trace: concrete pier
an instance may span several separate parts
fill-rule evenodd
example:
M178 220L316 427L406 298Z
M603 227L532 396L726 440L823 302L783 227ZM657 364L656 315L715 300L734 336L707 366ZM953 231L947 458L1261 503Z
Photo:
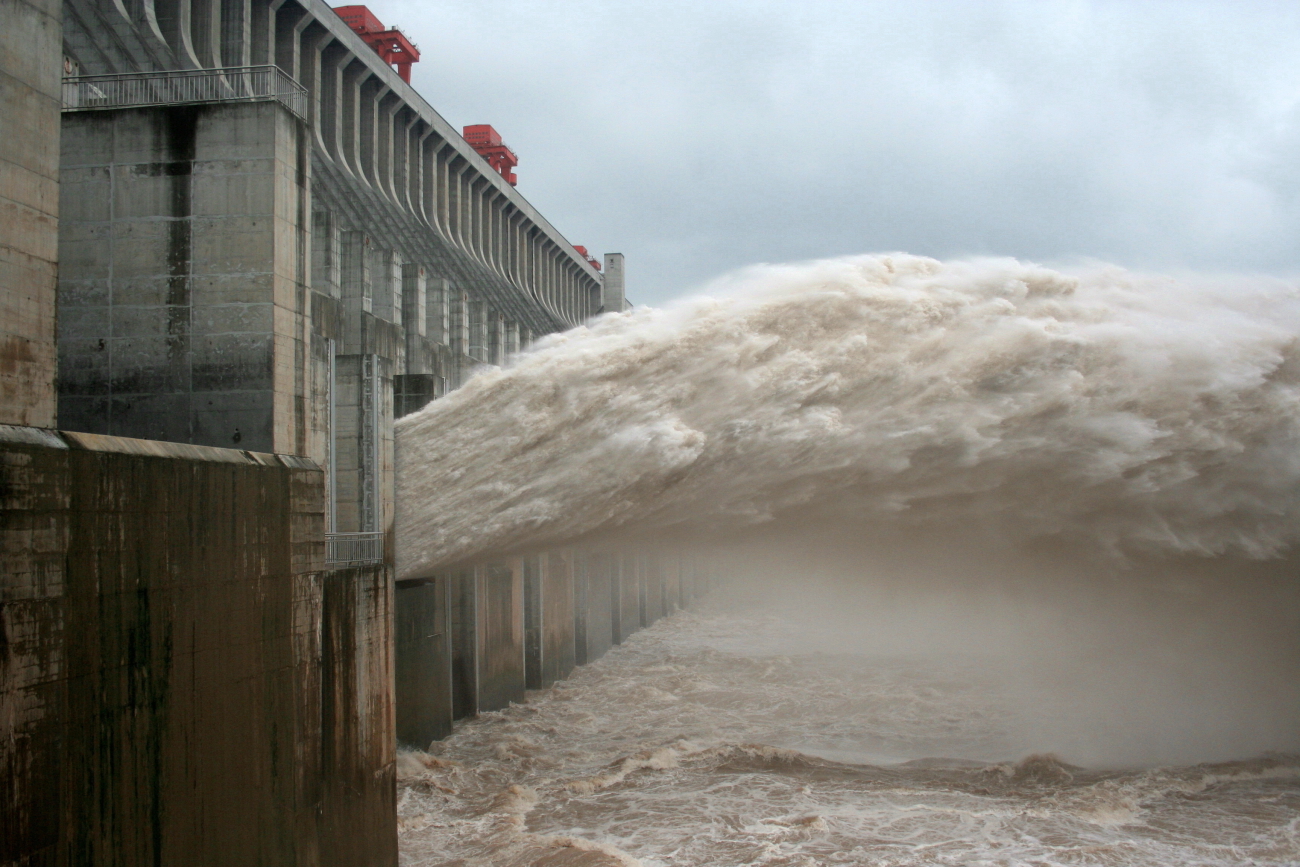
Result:
M451 580L444 575L428 581L397 584L394 603L395 681L396 711L396 737L399 744L421 747L450 733L455 713L452 684L453 670L451 631Z
M0 646L0 764L6 784L0 804L0 864L249 864L389 865L397 863L393 811L392 658L387 626L392 610L391 571L385 566L339 570L324 568L324 473L307 459L16 427L0 427L0 565L3 571Z
M450 729L451 722L525 700L525 689L545 689L569 675L576 666L594 662L645 625L688 605L708 590L708 571L696 558L671 552L573 548L544 552L498 562L464 566L398 585L397 710L399 741L421 748Z
M12 0L0 36L0 499L0 867L99 864L395 866L395 749L446 736L454 720L504 707L598 656L646 622L645 581L632 554L545 551L394 584L394 419L448 394L483 365L504 363L536 338L627 307L621 253L605 257L609 278L577 250L321 0L254 0L210 6L75 0Z
M56 409L53 382L56 355L55 317L58 229L58 143L60 138L62 7L60 0L14 0L5 4L4 36L0 47L0 107L3 126L0 145L0 424L54 427Z

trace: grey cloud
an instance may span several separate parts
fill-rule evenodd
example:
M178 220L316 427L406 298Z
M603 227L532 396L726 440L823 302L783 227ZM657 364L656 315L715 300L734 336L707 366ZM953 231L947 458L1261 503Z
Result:
M414 83L453 124L492 122L521 155L520 188L575 244L628 254L631 295L641 303L659 303L746 263L895 249L937 256L1000 254L1049 261L1092 256L1135 267L1300 272L1300 168L1300 14L1294 4L1179 2L877 2L559 3L377 2L375 11L413 34L425 52Z

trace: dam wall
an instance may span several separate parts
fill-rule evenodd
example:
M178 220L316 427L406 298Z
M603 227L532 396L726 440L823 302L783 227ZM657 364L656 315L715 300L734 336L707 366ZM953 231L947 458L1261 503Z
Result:
M53 378L55 362L55 318L58 228L58 156L60 89L61 0L13 0L5 4L5 32L0 49L0 106L4 134L0 136L0 288L0 388L0 424L53 427L56 409ZM9 42L23 50L6 50Z
M525 701L529 690L544 689L567 677L579 665L591 663L644 627L686 606L707 592L712 579L708 564L692 556L646 550L569 548L455 567L423 578L397 582L394 602L397 633L395 649L397 740L403 746L421 748L451 732L454 721Z
M394 582L394 419L445 395L484 365L501 364L536 338L625 307L622 255L605 255L606 278L325 4L313 1L13 0L0 36L0 500L0 867L101 864L396 866L395 748L447 735L454 720L505 706L601 654L665 608L644 605L635 555L558 551L463 566L414 582ZM633 613L619 609L623 581L632 581Z
M382 565L331 570L325 565L323 472L305 458L7 426L0 428L0 540L4 582L0 589L0 755L0 864L395 865L392 651L387 638L393 600L390 568Z

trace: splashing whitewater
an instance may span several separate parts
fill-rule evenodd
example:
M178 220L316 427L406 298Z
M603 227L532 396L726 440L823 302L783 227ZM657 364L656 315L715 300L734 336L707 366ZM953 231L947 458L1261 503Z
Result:
M709 294L667 307L611 315L543 341L504 369L490 369L397 425L400 572L407 577L480 554L563 542L591 533L632 527L643 533L687 526L716 530L820 514L849 525L975 524L1020 538L1068 535L1107 549L1271 557L1296 540L1300 470L1300 291L1275 279L1172 279L1098 265L1064 272L1006 259L946 262L891 254L753 268L712 286Z

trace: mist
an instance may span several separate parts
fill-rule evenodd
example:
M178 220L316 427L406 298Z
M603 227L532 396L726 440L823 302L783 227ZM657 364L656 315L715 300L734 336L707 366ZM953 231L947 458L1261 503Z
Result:
M949 758L1005 762L1033 754L1052 754L1069 763L1098 769L1186 765L1300 750L1300 565L1294 556L1260 561L1236 555L1213 557L1144 554L1121 561L1078 544L1008 545L958 527L903 534L876 535L791 527L707 550L729 580L710 600L711 610L774 616L785 624L767 650L793 656L819 654L865 668L887 660L929 666L960 659L1015 711L1002 752L975 749Z
M831 653L843 664L869 666L888 660L958 660L1016 708L1002 756L971 747L962 759L993 761L1046 752L1088 767L1127 767L1219 761L1300 748L1300 588L1294 544L1300 537L1300 297L1294 285L1266 278L1139 274L1098 262L1060 270L1006 259L945 262L897 254L749 268L676 305L609 316L540 342L505 369L486 369L458 391L397 423L399 502L421 505L398 516L399 577L415 577L460 562L568 544L640 545L706 554L733 577L712 605L768 611L786 623L775 638L794 654Z

